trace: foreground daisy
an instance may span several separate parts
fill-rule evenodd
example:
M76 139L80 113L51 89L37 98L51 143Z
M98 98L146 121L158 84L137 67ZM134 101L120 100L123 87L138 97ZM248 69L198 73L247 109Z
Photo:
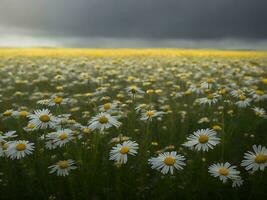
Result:
M57 175L58 176L64 176L69 175L69 171L72 170L76 169L78 167L74 166L75 162L73 160L69 159L67 160L63 160L58 162L54 165L47 167L50 169L50 173L49 171L50 175L51 173L55 173L56 171Z
M32 152L34 149L34 144L24 140L18 140L20 141L16 141L8 142L7 156L13 160L16 159L20 159L26 156L27 155L32 154Z
M118 121L117 121L116 117L109 115L111 114L100 112L102 113L100 113L93 117L92 118L89 122L89 128L92 130L98 129L102 131L105 129L107 129L113 126L118 127L122 124Z
M240 171L236 170L236 166L231 166L231 164L227 162L226 163L222 163L212 164L208 169L209 173L214 177L219 177L220 180L224 183L226 183L229 178L232 182L233 180L233 187L238 186L240 186L242 183L243 182L239 174L240 174Z
M209 149L213 149L213 147L220 143L220 138L219 138L216 136L217 134L214 130L210 129L200 129L195 132L188 137L187 138L187 142L186 142L182 145L192 149L196 149L198 151L208 151Z
M127 140L129 141L125 141L121 144L117 144L115 147L114 146L110 152L110 160L113 160L119 163L123 164L127 163L128 158L128 154L133 156L137 154L137 149L139 148L138 144L134 141Z
M43 110L38 110L34 111L34 114L30 114L29 116L30 120L29 123L35 125L33 126L37 129L44 129L51 128L55 127L55 126L57 122L57 118L52 115L48 109L41 109Z
M259 145L258 146L254 145L253 144L253 148L254 152L248 151L248 152L244 154L244 159L241 164L241 166L244 166L246 170L252 170L252 172L258 171L259 170L263 171L267 166L267 148L263 146Z
M161 173L166 174L170 172L170 174L172 174L174 173L174 169L181 170L184 168L182 167L186 165L185 164L184 160L185 160L184 156L177 154L177 152L174 151L170 152L160 153L158 157L153 157L148 160L148 162L151 166L153 170L154 169L161 171Z

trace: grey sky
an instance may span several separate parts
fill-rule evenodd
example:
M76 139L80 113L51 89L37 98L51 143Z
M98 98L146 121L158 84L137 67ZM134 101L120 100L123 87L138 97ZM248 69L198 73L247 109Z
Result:
M0 46L10 46L15 45L16 40L20 40L22 46L40 45L49 46L98 46L95 44L91 45L93 40L101 42L104 48L109 42L116 44L118 40L129 41L129 46L139 40L140 46L158 46L176 46L171 43L176 41L178 46L184 43L182 47L186 47L185 43L190 43L195 42L196 46L208 42L213 42L215 46L224 41L232 41L238 44L245 43L254 45L254 43L263 48L267 38L267 0L0 0ZM248 45L248 48L255 48Z

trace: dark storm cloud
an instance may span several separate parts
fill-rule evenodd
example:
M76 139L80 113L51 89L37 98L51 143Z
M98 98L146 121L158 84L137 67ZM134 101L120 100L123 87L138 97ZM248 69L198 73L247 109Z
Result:
M151 39L159 38L170 39L203 39L226 38L259 39L267 39L267 0L70 0L0 0L0 25L6 29L13 27L37 34L41 34L51 36L62 36L89 37L87 36L108 37L142 38Z

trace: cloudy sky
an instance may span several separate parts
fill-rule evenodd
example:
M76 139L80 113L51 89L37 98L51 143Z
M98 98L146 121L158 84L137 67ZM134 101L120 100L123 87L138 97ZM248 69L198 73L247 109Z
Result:
M55 47L167 47L210 48L256 49L267 49L267 0L0 0L0 47L7 46L16 47L34 46Z

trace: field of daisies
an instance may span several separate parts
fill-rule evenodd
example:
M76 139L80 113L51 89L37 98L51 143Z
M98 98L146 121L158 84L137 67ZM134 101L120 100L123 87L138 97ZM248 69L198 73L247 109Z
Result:
M224 51L219 55L190 53L190 54L160 53L128 53L110 54L105 52L101 55L74 54L66 56L45 54L41 55L1 55L0 63L0 199L44 199L48 200L67 199L199 199L267 199L267 56L252 56L237 54L224 56Z

